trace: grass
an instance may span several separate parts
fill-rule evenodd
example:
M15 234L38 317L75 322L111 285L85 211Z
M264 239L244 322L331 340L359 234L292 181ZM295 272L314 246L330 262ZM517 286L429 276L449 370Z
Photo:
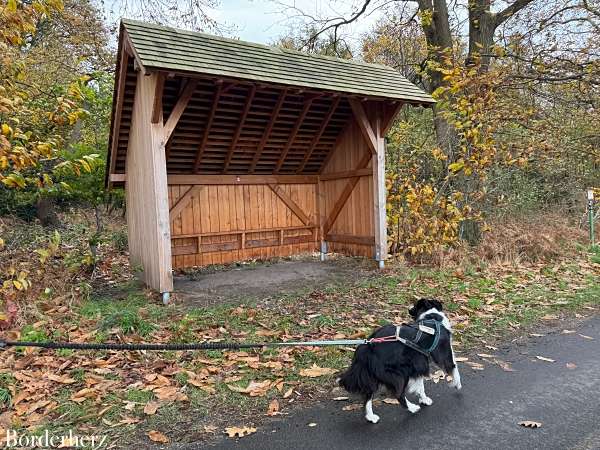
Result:
M482 268L473 266L463 270L395 267L364 278L323 286L320 290L283 295L262 301L246 300L243 305L219 305L206 308L185 309L173 305L166 307L154 302L134 284L124 284L116 288L121 298L90 292L72 311L70 317L54 319L56 328L79 331L86 339L100 341L113 340L127 334L125 341L191 342L204 340L247 341L326 339L366 336L374 327L390 322L399 323L408 320L407 309L415 298L432 296L441 298L455 325L455 336L462 350L478 346L482 341L526 328L547 315L562 315L600 305L599 249L592 249L579 259L519 266ZM59 402L42 426L58 428L65 426L106 428L105 424L118 424L129 419L140 420L136 425L111 426L110 431L132 447L145 431L152 429L167 431L177 429L201 433L204 424L255 423L263 416L270 402L276 398L285 409L288 400L282 400L283 393L292 388L292 398L297 403L331 389L337 374L314 378L303 377L299 371L314 366L341 369L349 363L352 352L339 346L315 349L291 348L238 352L232 351L129 353L60 351L47 356L48 371L60 371L76 381L69 385L46 384L44 389ZM184 401L160 400L147 375L162 375L170 386L188 398ZM0 404L11 405L12 393L25 389L25 384L11 374L3 373L0 377ZM265 380L282 383L280 390L274 385L263 395L252 397L232 390L229 386L245 387L252 381L261 382ZM27 325L21 329L21 339L41 341L54 337L45 328ZM97 384L109 386L95 398L79 402L72 401L73 393ZM159 402L161 406L155 415L145 415L142 407L150 401ZM197 386L193 376L205 381L212 393ZM131 410L124 406L133 403Z

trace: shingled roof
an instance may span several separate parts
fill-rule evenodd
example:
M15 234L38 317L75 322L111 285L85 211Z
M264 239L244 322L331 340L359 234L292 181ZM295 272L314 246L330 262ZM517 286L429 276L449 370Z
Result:
M385 66L310 54L253 43L130 20L123 19L122 24L128 35L137 59L143 70L160 69L250 80L278 84L392 99L398 99L417 104L434 104L432 97L410 82L394 69Z

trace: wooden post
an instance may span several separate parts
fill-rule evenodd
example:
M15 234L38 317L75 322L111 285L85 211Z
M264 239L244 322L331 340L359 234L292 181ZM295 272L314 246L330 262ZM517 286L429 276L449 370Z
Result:
M380 112L378 110L375 126L375 135L376 151L373 155L372 164L373 175L374 213L375 258L378 262L379 268L383 269L387 255L387 233L386 210L385 166L385 139L382 133L382 124Z
M165 152L165 141L162 110L153 112L155 94L157 90L158 74L145 76L142 72L138 72L126 166L126 195L129 248L131 264L143 268L143 281L150 287L162 293L167 293L173 290L168 192ZM153 123L153 116L157 123Z

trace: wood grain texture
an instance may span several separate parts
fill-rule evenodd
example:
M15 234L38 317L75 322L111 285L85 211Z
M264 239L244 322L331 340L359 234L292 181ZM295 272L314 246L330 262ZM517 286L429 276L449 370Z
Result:
M126 191L129 252L132 266L140 265L143 270L142 274L144 282L150 287L160 292L168 292L173 290L171 269L172 265L171 257L168 191L162 124L151 124L154 97L157 79L156 74L148 76L139 73L136 91L136 100L133 112L127 162L127 174Z
M220 264L256 258L260 259L312 252L316 251L318 231L314 221L317 216L316 184L281 184L275 186L276 194L268 184L245 184L239 185L169 185L169 203L172 208L177 205L190 189L195 186L203 188L176 214L171 216L171 245L173 249L172 265L176 268ZM294 212L286 202L295 204Z

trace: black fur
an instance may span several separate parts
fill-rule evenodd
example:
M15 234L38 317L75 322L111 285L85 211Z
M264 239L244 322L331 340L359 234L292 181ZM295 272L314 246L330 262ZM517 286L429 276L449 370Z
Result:
M351 366L340 378L340 385L348 392L362 395L366 403L378 390L382 386L386 387L399 401L402 406L406 408L405 390L410 379L414 379L430 375L430 366L428 358L419 352L398 342L388 342L386 343L363 344L356 349ZM451 333L444 327L440 327L441 333L438 346L431 354L431 359L449 375L454 366L451 347ZM416 320L423 313L433 308L441 312L443 308L441 302L433 299L421 299L409 310L409 314ZM390 324L377 329L369 338L395 335L395 326ZM428 314L427 318L441 320L440 316L436 314Z

